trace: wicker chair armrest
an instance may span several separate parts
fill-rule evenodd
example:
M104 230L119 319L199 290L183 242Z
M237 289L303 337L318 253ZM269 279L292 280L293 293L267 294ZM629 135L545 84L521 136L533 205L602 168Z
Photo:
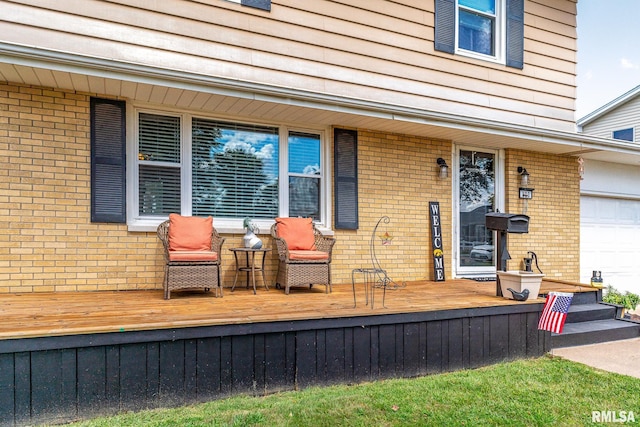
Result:
M280 260L288 262L289 260L289 255L288 246L285 240L281 238L277 237L274 237L275 246L276 246L278 254L278 256Z
M226 239L226 238L221 237L218 242L217 247L218 248L213 250L218 253L218 262L220 265L221 261L223 252L222 250L222 247Z
M332 249L337 240L333 237L327 236L321 236L316 238L316 246L317 250L329 253L330 258L331 256Z
M288 247L285 240L277 236L277 223L274 223L270 229L270 233L277 250L278 254L279 260L282 261L288 262L289 259L288 254Z
M222 247L226 239L226 238L223 237L219 235L219 234L215 228L213 228L212 238L211 241L211 245L212 251L217 252L218 254L218 263L222 262L221 261L222 255Z
M169 247L168 234L169 220L166 220L158 226L157 231L157 235L163 246L163 254L165 262L169 262Z

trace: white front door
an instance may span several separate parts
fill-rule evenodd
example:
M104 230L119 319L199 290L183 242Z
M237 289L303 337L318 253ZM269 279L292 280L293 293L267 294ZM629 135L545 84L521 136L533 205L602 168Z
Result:
M499 152L491 150L460 147L457 151L455 175L456 189L456 213L457 217L454 244L456 248L455 252L456 266L456 276L460 277L469 276L495 276L495 269L494 232L485 228L485 213L494 211L500 205L496 196L496 192L499 187L497 183L501 181Z

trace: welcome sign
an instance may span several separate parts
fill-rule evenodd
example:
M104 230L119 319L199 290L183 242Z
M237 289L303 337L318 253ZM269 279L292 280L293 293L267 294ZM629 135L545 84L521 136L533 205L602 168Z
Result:
M435 281L445 281L445 275L443 245L441 224L440 215L439 202L429 202L430 221L431 227L432 243L432 247L434 266L434 277Z

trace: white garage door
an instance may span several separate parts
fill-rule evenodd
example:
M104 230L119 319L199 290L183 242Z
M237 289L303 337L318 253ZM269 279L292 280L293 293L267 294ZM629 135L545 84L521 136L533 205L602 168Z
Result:
M619 289L640 293L640 201L588 196L581 196L581 282L589 283L593 270L601 270L604 286L611 285Z

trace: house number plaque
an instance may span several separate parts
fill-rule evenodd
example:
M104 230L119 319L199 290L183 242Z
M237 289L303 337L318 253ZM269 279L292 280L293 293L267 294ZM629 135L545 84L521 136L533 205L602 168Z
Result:
M532 199L533 193L533 189L525 188L520 188L519 191L519 198L522 199Z

